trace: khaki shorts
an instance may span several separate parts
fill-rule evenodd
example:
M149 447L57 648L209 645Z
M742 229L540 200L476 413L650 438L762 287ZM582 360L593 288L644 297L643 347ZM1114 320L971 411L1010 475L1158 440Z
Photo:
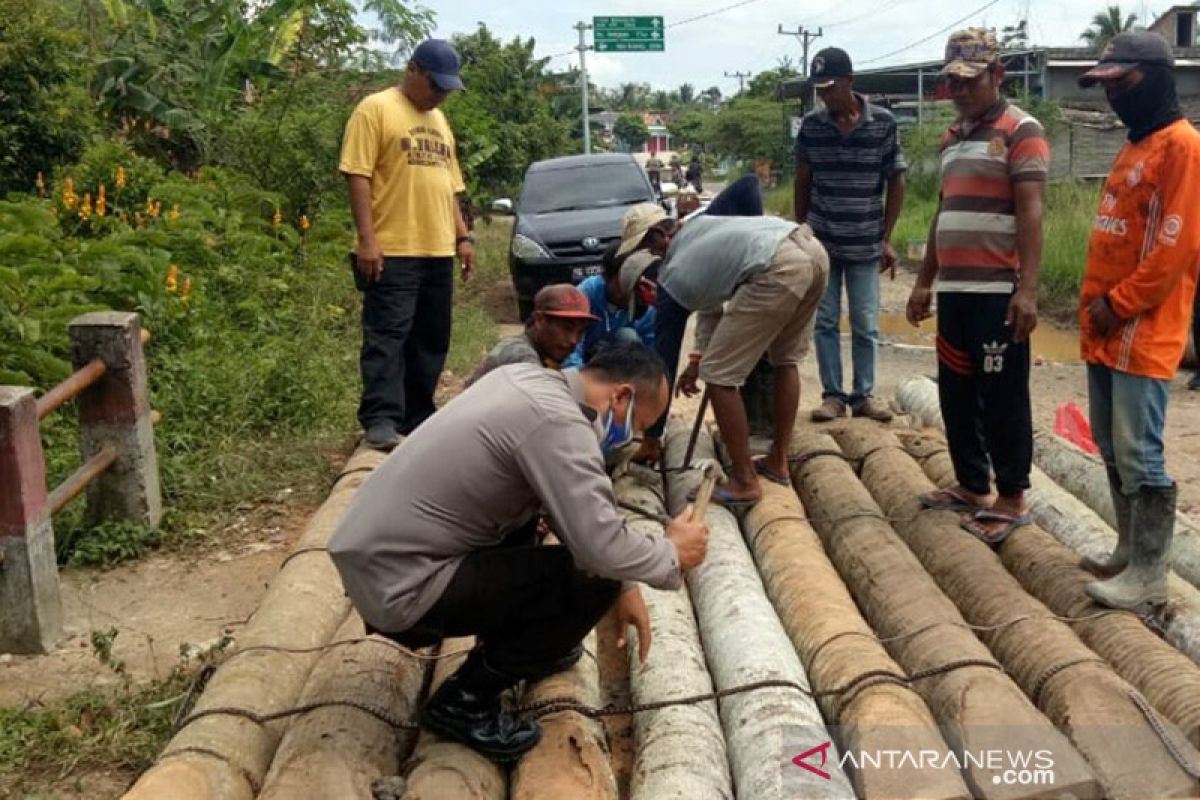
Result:
M714 331L700 365L700 377L706 384L741 387L765 350L773 367L799 365L811 346L817 309L825 291L829 273L828 256L807 225L802 225L782 243L765 269L737 288Z

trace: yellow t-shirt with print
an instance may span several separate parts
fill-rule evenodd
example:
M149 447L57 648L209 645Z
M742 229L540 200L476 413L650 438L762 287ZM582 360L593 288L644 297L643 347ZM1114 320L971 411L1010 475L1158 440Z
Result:
M455 195L465 189L455 152L455 140L443 113L437 109L426 112L419 111L397 86L365 97L356 108L346 126L339 167L341 173L370 177L372 217L375 235L384 256L421 257L454 256L456 234Z

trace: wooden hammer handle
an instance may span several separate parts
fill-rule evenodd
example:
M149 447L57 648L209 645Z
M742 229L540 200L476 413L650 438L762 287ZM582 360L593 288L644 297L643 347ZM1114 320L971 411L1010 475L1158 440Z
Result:
M697 491L691 515L691 521L703 521L715 486L717 477L714 465L710 464L706 467L703 479Z

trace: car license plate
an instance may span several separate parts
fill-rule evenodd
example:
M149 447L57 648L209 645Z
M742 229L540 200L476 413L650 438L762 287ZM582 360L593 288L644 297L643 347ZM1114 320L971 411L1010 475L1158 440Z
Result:
M577 266L572 268L572 280L576 282L580 281L587 277L602 274L603 270L602 264L590 264L592 265Z

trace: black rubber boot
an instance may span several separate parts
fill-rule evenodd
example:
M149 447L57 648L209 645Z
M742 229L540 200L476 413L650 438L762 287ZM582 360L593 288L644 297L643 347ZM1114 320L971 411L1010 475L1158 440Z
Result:
M1108 558L1099 560L1086 557L1081 560L1082 567L1100 578L1109 578L1117 575L1129 564L1132 503L1130 497L1123 493L1119 473L1113 466L1106 466L1109 485L1117 523L1118 543L1112 554Z
M488 666L482 648L475 648L456 672L446 679L425 705L421 715L421 724L440 736L468 746L493 761L501 763L514 762L539 742L541 729L534 720L519 720L501 707L500 694L516 683L518 679Z
M1118 576L1105 581L1086 584L1085 591L1096 602L1109 607L1128 610L1143 614L1151 613L1168 601L1168 556L1175 520L1177 489L1175 485L1167 487L1141 487L1134 497L1131 524L1129 564Z

